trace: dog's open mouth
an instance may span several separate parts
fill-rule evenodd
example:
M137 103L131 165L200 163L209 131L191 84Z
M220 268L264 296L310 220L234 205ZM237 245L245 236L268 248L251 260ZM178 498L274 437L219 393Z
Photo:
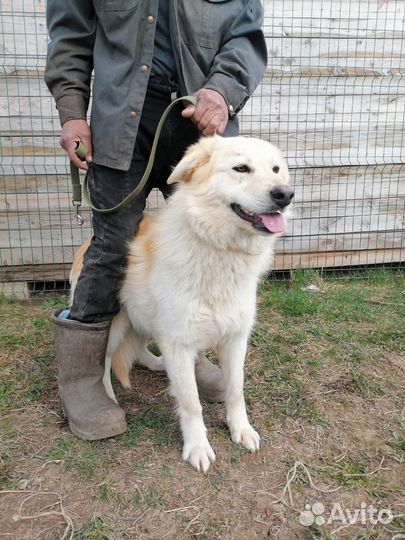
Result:
M242 219L251 223L254 228L265 232L274 234L284 232L285 227L283 215L279 212L272 213L266 214L255 214L244 209L239 205L235 203L231 203L231 207L235 214Z

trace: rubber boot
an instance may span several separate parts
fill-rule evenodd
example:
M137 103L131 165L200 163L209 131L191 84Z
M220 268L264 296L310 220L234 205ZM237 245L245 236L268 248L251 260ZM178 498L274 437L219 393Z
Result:
M205 355L204 353L200 353L197 358L195 366L195 372L197 385L200 398L210 402L223 402L225 399L225 386L222 373L219 367L211 363Z
M113 400L108 397L103 383L105 356L108 340L110 325L110 321L92 324L86 324L73 320L58 319L61 310L51 315L54 329L56 359L58 366L58 378L59 392L63 414L68 418L70 430L78 437L87 440L97 440L115 436L124 432L127 426L124 413Z

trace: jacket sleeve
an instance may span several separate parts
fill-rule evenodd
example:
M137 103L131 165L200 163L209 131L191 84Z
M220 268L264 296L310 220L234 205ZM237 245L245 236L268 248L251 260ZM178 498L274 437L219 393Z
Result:
M91 75L93 68L93 51L96 27L96 18L93 6L92 0L47 0L47 26L50 40L48 46L47 60L45 72L45 81L56 102L62 126L67 120L78 119L86 119L88 104L89 104Z
M239 16L233 20L223 40L220 48L212 64L210 73L204 87L218 91L224 98L228 105L230 116L234 116L240 111L259 83L265 71L267 64L267 49L264 35L261 28L263 21L263 9L260 0L251 0L246 2L245 8L241 12Z

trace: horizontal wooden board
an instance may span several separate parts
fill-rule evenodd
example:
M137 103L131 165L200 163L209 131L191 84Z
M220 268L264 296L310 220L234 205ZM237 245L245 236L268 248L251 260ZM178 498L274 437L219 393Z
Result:
M30 282L64 280L68 280L71 266L71 262L66 263L53 263L30 265L31 264L23 265L0 266L0 294L2 291L1 283L8 282L22 282L20 281Z
M254 95L258 97L270 97L275 95L302 96L337 96L376 95L387 96L395 95L403 97L403 78L393 76L382 77L326 76L304 76L298 77L288 76L273 78L270 71L266 72ZM10 97L22 98L26 97L48 99L53 105L53 100L43 80L43 73L39 73L34 76L29 76L24 72L17 72L16 74L5 77L0 75L0 97ZM9 110L7 102L3 100L0 106L0 116ZM33 117L44 117L44 110L39 111L29 111L37 113ZM18 105L14 104L13 112L18 112ZM56 116L56 107L50 112Z
M363 167L359 167L356 175L356 167L348 168L349 176L346 171L339 168L329 169L317 169L307 170L299 169L291 171L291 182L296 191L295 200L295 207L323 201L325 205L331 201L339 201L351 200L360 206L369 208L371 200L378 200L382 198L396 198L399 207L403 204L403 200L405 196L405 184L403 180L405 172L405 166L397 166L398 172L385 172L384 177L370 168L365 171ZM7 197L13 195L22 196L53 193L59 194L60 200L60 207L49 207L54 211L66 208L66 201L69 201L71 195L70 178L66 175L54 176L20 176L14 177L6 176L0 177L0 192L7 193ZM150 198L152 207L162 200L156 198L156 192L153 192ZM4 199L4 209L9 203ZM35 211L34 204L31 211Z
M256 125L264 124L267 120L271 132L287 132L298 129L302 131L314 129L330 130L336 125L338 129L363 130L379 130L400 128L405 118L405 97L403 91L397 81L391 83L392 93L384 94L381 86L371 85L364 88L361 83L350 87L350 91L335 83L336 77L321 85L317 94L315 86L303 83L302 88L297 87L298 81L291 80L291 84L284 83L263 84L246 104L241 115L242 124L252 121ZM57 117L53 100L49 95L34 96L29 94L27 89L27 94L0 97L0 129L6 145L9 137L35 138L39 136L56 136L60 131L59 121Z
M286 270L300 268L336 268L356 266L384 264L399 263L405 261L405 248L392 248L375 251L376 250L358 250L339 252L332 252L292 253L277 253L273 267L274 270Z
M401 163L405 161L405 134L399 126L383 127L377 126L375 130L365 130L354 131L337 127L330 129L315 128L304 131L294 131L273 133L269 121L243 123L242 133L246 135L267 140L281 148L290 167L341 166ZM10 139L3 137L1 152L3 167L10 165L14 167L32 163L42 164L53 163L58 156L62 162L66 159L64 151L56 145L56 138L50 137L40 137L30 138L14 137Z
M357 266L380 264L400 263L405 260L405 248L393 249L390 248L376 251L370 250L357 250L342 252L331 252L293 253L277 253L275 259L272 269L277 270L288 270L299 267L304 268L327 268ZM71 263L54 263L30 265L32 264L10 266L4 267L0 266L0 282L41 281L68 280Z
M277 252L272 269L277 270L288 270L296 268L327 268L396 263L405 261L405 248L390 248L378 250L358 250L335 252L283 253ZM37 263L18 264L10 266L0 266L0 282L19 281L50 281L58 279L68 279L71 262L73 255L73 249L66 249L64 261L60 256L62 252L58 251L54 254L54 261L42 264L40 256Z
M346 233L336 234L333 230L327 233L305 234L288 235L280 240L278 247L279 252L292 253L350 251L354 249L359 250L377 250L391 248L405 248L405 237L402 230L392 231L383 229L370 231L365 228L363 232L346 231ZM44 263L48 262L47 255L49 251L55 252L59 249L74 249L80 246L84 239L91 236L90 230L73 227L68 230L56 229L44 229L40 231L11 231L7 239L10 243L10 247L1 245L1 257L3 266L19 264L31 263L33 254L37 254L36 263L40 260Z
M339 215L361 215L363 208L378 208L387 213L403 211L403 206L404 197L398 194L398 192L390 193L388 189L384 190L389 194L384 197L380 196L374 197L371 191L369 197L364 194L357 199L349 198L337 197L335 198L327 196L328 191L322 192L319 191L319 200L313 199L311 191L297 185L298 195L294 207L296 213L301 207L311 211L317 215L320 211L330 216ZM50 193L0 193L0 211L15 212L38 211L56 211L70 207L70 194L66 192L62 193L58 192Z
M297 23L303 37L310 35L315 29L339 37L354 36L352 35L367 36L373 31L378 35L383 32L401 32L403 28L404 6L402 0L349 0L338 2L331 0L303 0L299 1L271 0L264 0L265 15L264 28L269 35L295 35ZM3 0L1 6L3 15L23 16L30 19L35 16L41 19L45 18L46 0ZM303 19L306 24L302 23Z

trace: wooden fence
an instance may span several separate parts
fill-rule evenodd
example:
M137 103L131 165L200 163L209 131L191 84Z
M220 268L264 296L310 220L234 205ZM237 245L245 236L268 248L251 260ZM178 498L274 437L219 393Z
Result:
M280 243L276 269L303 267L341 267L386 263L401 264L405 259L404 211L405 207L405 1L395 0L265 0L265 29L270 61L263 81L241 115L243 133L266 139L281 147L287 158L296 192L294 215L288 233ZM0 282L6 283L66 280L75 248L91 233L88 219L82 229L72 221L66 156L58 145L59 125L54 104L43 82L46 48L45 0L0 0L0 30L2 37L0 48ZM153 209L161 202L154 193L148 205Z

